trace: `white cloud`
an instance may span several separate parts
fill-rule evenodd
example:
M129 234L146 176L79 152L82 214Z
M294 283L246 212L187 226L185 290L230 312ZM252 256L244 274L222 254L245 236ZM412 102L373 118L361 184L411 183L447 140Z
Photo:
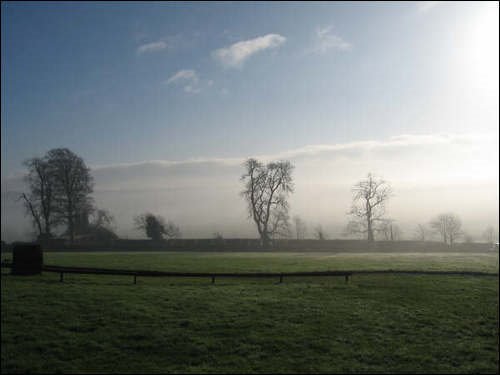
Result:
M196 94L200 92L201 92L201 88L200 88L196 86L191 85L187 85L185 86L184 87L184 92L189 93Z
M188 69L184 70L180 70L178 71L169 78L165 83L170 84L181 81L190 81L194 83L198 82L199 79L198 74L193 70Z
M316 164L316 167L299 173L316 174L315 180L334 178L336 182L349 182L349 175L362 175L372 169L377 169L380 173L394 179L406 180L412 176L423 184L447 181L498 180L498 141L493 137L475 134L430 134L416 135L408 134L391 137L385 140L371 140L332 144L316 144L269 154L249 155L265 162L285 159L298 164L307 163ZM240 171L246 156L228 158L198 158L178 161L164 160L153 160L130 163L90 166L97 181L96 188L121 188L119 189L161 186L157 181L169 180L169 185L177 183L180 176L194 178L202 176L218 178L217 174L222 170ZM2 191L18 190L23 186L22 175L2 180ZM342 174L332 170L332 175L323 174L325 166L332 164L341 167ZM137 182L137 186L129 183L133 180ZM397 168L392 167L397 164Z
M196 94L201 92L201 88L199 84L200 79L196 71L192 70L180 70L171 76L165 83L169 85L174 84L184 84L183 88L184 92L192 94Z
M345 51L351 49L352 45L339 36L332 33L333 26L328 26L323 28L319 27L316 29L315 36L315 40L312 47L310 51L312 53L323 54L330 50L336 50Z
M256 53L269 49L276 48L285 43L286 38L278 34L269 34L252 39L238 42L226 47L218 49L212 52L212 57L224 66L233 68L242 66L246 60Z
M139 54L157 52L167 48L167 43L163 41L156 41L158 42L153 42L140 45L137 49L137 53Z
M416 5L418 12L423 13L427 12L442 2L440 1L418 1L417 0Z

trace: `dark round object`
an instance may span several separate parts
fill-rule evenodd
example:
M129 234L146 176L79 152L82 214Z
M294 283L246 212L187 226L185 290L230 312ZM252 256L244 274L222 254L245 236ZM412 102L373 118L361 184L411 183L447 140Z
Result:
M12 267L11 271L13 275L34 275L42 273L43 259L43 255L41 247L39 244L27 243L16 243L13 247L13 252Z

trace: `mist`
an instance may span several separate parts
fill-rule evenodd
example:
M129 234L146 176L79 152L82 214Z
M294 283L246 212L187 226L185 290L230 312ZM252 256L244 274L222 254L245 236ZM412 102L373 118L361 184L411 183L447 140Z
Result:
M93 196L97 207L109 210L115 218L115 228L118 235L124 238L143 238L143 234L133 227L133 217L144 212L159 214L179 225L183 238L211 238L217 231L227 238L245 237L256 238L258 234L253 224L248 218L246 203L239 194L242 188L240 177L243 172L242 161L251 156L265 162L273 160L290 160L295 167L293 174L295 189L290 198L290 217L298 215L307 223L310 238L314 227L321 224L328 238L345 238L344 229L348 220L347 214L352 202L351 186L371 172L392 184L395 195L387 202L387 216L394 220L402 231L402 239L414 239L416 224L427 224L433 217L443 212L454 212L462 219L464 232L478 241L487 226L496 226L498 222L498 136L483 134L427 134L422 135L401 135L383 140L372 140L326 145L313 145L270 155L252 155L230 158L213 158L179 161L157 160L123 164L90 166L95 183ZM2 241L28 240L32 235L33 229L21 203L15 200L25 188L22 177L23 170L15 175L2 179Z

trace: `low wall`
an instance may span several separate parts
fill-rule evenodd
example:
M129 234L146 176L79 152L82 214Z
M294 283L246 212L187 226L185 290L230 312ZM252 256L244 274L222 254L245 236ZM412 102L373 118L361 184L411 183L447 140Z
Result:
M258 239L178 239L161 241L120 239L106 242L81 242L72 244L59 240L43 241L42 246L45 251L204 251L253 252L258 251L309 252L477 252L492 251L491 245L484 243L459 243L451 247L441 242L417 241L378 241L371 243L361 240L275 240L272 249L263 249ZM2 251L9 251L12 245L2 246Z

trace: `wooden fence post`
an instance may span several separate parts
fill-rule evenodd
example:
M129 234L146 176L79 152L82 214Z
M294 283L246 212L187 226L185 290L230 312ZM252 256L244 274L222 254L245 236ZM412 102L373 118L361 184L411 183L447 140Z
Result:
M212 275L212 284L216 283L215 282L215 276Z
M349 279L349 275L345 275L345 282L348 283Z
M63 272L61 272L60 275L60 282L63 282Z
M136 284L136 279L137 275L134 275L134 284Z
M283 275L281 272L280 277L280 281L278 282L282 283L283 279Z

